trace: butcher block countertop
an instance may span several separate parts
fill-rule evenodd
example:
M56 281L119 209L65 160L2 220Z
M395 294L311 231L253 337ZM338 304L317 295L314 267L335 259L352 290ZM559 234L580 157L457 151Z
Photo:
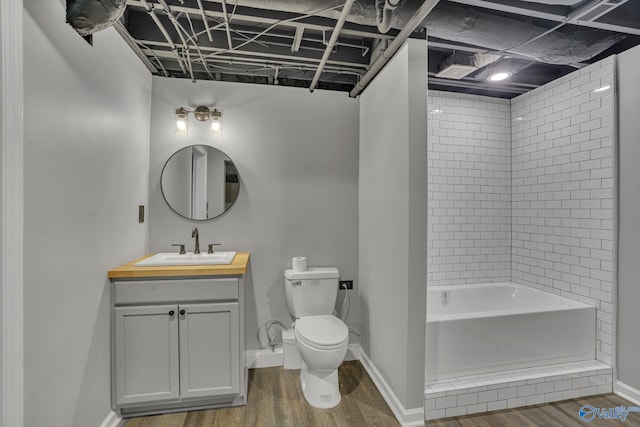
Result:
M202 276L231 275L245 275L249 259L249 252L237 252L231 264L225 265L194 265L172 266L159 266L137 267L133 265L153 255L147 255L112 269L108 271L108 278L113 279L157 278L158 277L179 277Z

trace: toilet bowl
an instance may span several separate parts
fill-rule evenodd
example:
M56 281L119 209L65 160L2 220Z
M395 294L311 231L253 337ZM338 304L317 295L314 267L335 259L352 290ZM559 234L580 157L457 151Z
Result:
M308 403L317 408L332 408L341 401L337 370L347 353L349 329L339 318L332 315L337 297L339 270L333 267L309 268L303 271L285 270L285 292L290 313L295 320L294 332L296 345L302 359L300 378L304 396Z
M333 408L340 402L341 398L339 390L338 373L337 369L343 361L347 351L348 343L348 328L340 319L331 315L318 315L299 318L295 324L296 346L300 352L303 362L300 377L302 389L306 400L314 407L323 408Z

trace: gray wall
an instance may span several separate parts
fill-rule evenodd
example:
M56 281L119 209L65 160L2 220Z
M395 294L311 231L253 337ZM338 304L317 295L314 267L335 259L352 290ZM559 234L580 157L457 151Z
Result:
M263 334L260 343L256 336L258 328L273 317L289 324L290 320L284 293L283 270L291 267L292 256L307 256L309 266L337 266L345 279L358 280L358 101L347 97L344 93L316 91L311 95L307 89L204 81L193 84L189 81L154 77L151 122L150 170L149 252L172 251L171 243L187 243L187 250L193 250L192 227L199 227L201 244L221 242L220 250L250 251L251 255L250 268L246 281L247 309L247 349L255 349L267 344ZM184 146L198 143L211 145L224 151L234 162L239 172L241 187L237 202L224 216L208 222L192 222L179 217L169 209L162 197L159 182L163 164L173 152ZM224 111L222 137L211 137L207 124L197 122L190 116L189 137L177 137L174 132L174 106L195 107L199 105L214 106ZM352 310L349 319L357 319L357 310Z
M146 204L148 192L148 153L151 80L149 73L117 34L111 29L95 34L93 48L65 24L65 9L59 2L33 0L25 4L24 31L25 126L24 243L24 350L25 427L92 427L99 426L110 411L110 362L109 297L106 271L145 252L146 224L137 224L138 204Z
M617 372L618 380L640 391L640 312L637 307L640 300L640 227L638 223L640 216L640 192L638 186L640 182L640 145L639 141L640 123L637 116L640 109L640 89L637 82L638 72L640 68L640 46L618 55L619 114L619 215L618 231L617 335Z
M426 299L426 200L427 162L426 48L426 41L410 40L369 86L360 97L360 222L360 303L363 349L390 385L406 409L423 407L424 394L424 366Z

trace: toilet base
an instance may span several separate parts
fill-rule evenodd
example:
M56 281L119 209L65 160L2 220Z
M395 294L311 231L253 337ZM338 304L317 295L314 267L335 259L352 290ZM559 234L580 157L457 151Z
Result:
M314 374L309 371L304 361L300 374L300 379L303 392L305 398L310 405L319 408L325 409L332 408L338 405L341 399L338 380L338 370L336 369L325 376L319 376Z

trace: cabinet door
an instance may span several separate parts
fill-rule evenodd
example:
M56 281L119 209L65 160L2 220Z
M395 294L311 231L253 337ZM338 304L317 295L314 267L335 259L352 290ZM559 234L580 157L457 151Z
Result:
M239 342L239 321L238 302L234 303L223 303L180 305L180 394L182 399L216 396L235 394L239 393L239 373L240 365Z
M116 400L117 406L135 403L177 400L179 396L179 372L178 305L151 306L115 307L115 351L116 361L115 366Z

